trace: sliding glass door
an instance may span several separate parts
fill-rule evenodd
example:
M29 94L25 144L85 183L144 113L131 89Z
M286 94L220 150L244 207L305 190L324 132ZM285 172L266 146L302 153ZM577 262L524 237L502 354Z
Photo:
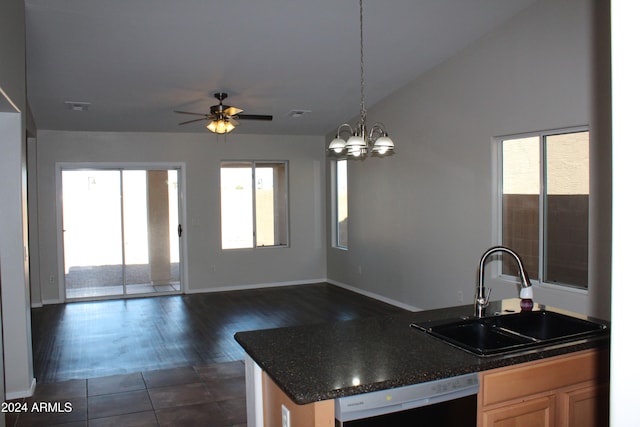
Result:
M62 169L62 210L64 277L66 299L95 298L181 292L180 266L179 169Z

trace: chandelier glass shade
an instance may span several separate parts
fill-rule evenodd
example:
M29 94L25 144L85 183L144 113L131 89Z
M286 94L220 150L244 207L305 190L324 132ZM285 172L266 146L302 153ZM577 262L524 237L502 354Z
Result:
M360 84L361 93L360 106L361 108L359 122L353 127L346 123L341 124L337 129L335 138L331 141L327 149L330 154L338 157L355 158L363 158L369 155L383 156L394 153L395 145L387 133L383 124L378 122L374 123L370 129L367 129L366 120L367 111L365 106L364 89L364 54L363 31L363 0L359 0L360 12Z

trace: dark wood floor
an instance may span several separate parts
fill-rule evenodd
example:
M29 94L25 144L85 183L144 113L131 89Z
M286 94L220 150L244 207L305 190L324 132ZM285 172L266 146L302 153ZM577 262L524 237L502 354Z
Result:
M400 308L324 283L228 292L75 303L46 306L32 310L32 326L34 366L37 383L42 383L116 375L184 366L195 366L240 360L244 357L243 351L233 338L234 332L344 320L402 312Z

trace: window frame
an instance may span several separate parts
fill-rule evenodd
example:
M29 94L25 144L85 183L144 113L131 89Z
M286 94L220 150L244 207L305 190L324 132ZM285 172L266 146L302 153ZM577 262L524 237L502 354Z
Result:
M547 228L545 221L547 214L547 204L545 200L547 194L546 177L547 171L546 138L551 136L584 132L589 133L589 179L591 179L591 131L587 125L581 125L540 131L503 135L494 138L497 160L497 166L494 170L496 174L495 179L497 186L495 201L496 211L494 216L495 220L495 234L498 244L503 244L503 154L502 145L505 140L521 139L535 137L539 138L539 182L540 190L538 196L538 243L538 269L537 273L538 279L531 279L532 283L539 287L565 291L584 295L588 294L590 286L589 276L591 252L590 218L587 226L587 246L588 250L587 259L587 283L585 287L565 283L544 281L546 264L547 240ZM520 278L503 272L501 263L496 263L495 275L509 282L519 283ZM589 200L589 219L591 216L591 204ZM589 190L589 199L591 198L591 190Z
M242 251L260 249L285 248L289 248L291 243L290 236L289 175L289 160L221 160L218 171L218 176L220 180L218 187L220 204L220 247L222 251ZM233 247L225 248L223 245L223 231L222 212L223 206L221 174L225 164L244 164L251 165L251 174L252 222L252 246L242 247ZM284 193L282 197L285 206L281 210L284 214L284 225L277 224L277 216L274 212L274 228L284 235L285 243L281 244L267 245L257 245L257 233L257 205L256 188L257 184L256 175L256 168L260 165L267 165L271 164L281 164L284 168L284 183L282 186ZM274 187L274 197L276 190Z

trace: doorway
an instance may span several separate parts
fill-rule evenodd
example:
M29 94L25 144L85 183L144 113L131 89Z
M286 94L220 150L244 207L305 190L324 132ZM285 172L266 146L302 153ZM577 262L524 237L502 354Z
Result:
M180 168L92 169L62 168L61 172L63 264L64 272L64 288L66 300L107 298L178 293L182 292L181 267L180 189Z

